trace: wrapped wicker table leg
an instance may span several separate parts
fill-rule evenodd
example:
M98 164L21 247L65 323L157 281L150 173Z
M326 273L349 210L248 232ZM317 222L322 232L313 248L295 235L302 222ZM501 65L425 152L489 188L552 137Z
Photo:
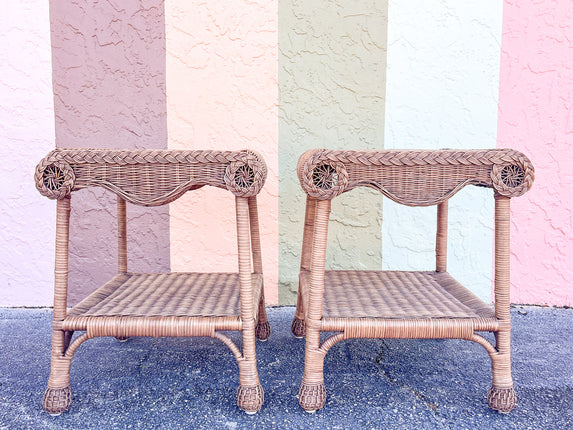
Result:
M56 415L68 409L72 399L70 383L70 364L74 353L81 343L93 337L111 336L123 341L132 336L168 337L205 336L217 338L230 348L238 363L239 373L238 406L249 414L259 411L264 401L264 391L259 381L256 362L255 337L265 341L271 333L265 310L261 251L256 197L266 180L266 165L259 155L250 151L207 151L111 150L67 149L51 151L37 166L35 176L36 185L41 194L57 201L56 252L51 370L43 405L47 412ZM126 202L147 206L165 205L190 191L206 185L227 189L235 196L238 251L238 271L234 273L130 273L127 266L127 239ZM102 187L118 195L118 274L71 309L67 310L69 220L72 191L94 186ZM243 334L241 349L221 331L238 330Z
M527 157L517 151L502 149L463 151L448 150L432 151L351 151L309 150L300 157L296 173L307 196L297 306L292 328L295 337L306 336L305 367L298 400L304 410L312 412L323 407L326 400L323 371L324 359L329 349L339 341L352 338L453 338L471 340L483 346L490 356L492 364L492 386L487 396L490 407L501 412L510 412L517 402L511 375L509 272L509 200L529 191L534 179L534 169ZM374 271L325 271L328 224L332 198L360 186L372 187L397 203L412 206L437 205L436 271L420 272ZM467 184L493 188L495 201L495 303L493 308L479 299L447 273L447 226L448 200ZM495 346L477 333L484 331L494 332L496 341ZM321 342L321 332L335 332Z

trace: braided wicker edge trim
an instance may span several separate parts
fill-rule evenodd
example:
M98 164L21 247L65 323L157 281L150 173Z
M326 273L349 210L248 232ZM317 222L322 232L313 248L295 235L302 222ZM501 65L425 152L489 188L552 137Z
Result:
M248 197L257 195L265 183L267 172L266 164L261 155L254 151L249 150L235 151L209 151L159 150L109 150L87 149L57 149L49 153L36 167L34 178L36 187L41 194L51 199L61 199L70 196L71 192L77 190L74 188L75 176L72 166L76 164L110 164L119 165L142 164L186 164L209 163L229 164L225 172L225 184L228 190L237 196ZM111 183L93 181L87 186L101 186L121 196L132 203L141 205L154 206L169 203L197 185L196 183L186 183L178 185L174 190L158 199L149 201L140 199L134 196L128 195ZM54 190L46 187L44 174L48 166L55 166L64 171L66 179L60 187ZM252 173L252 182L249 187L242 186L236 177L242 166L248 166ZM206 180L204 185L216 185Z
M57 149L50 152L45 158L54 161L65 161L71 165L76 164L109 164L118 165L139 164L200 163L225 163L241 160L245 151L195 150L165 150L143 149L139 150L103 149L75 149L67 148L65 149Z
M308 151L300 156L297 171L303 190L310 196L319 199L331 199L347 190L347 184L325 190L317 189L313 181L313 170L321 164L342 165L347 172L346 164L361 164L367 166L412 166L435 165L465 165L492 166L492 187L500 194L510 197L520 196L530 189L534 181L534 168L531 162L523 153L510 149L470 150L414 150L410 151L398 150L374 150L364 151L316 149ZM515 187L508 186L503 180L501 173L506 166L516 166L523 170L523 181ZM456 191L472 181L470 180L456 187ZM380 185L373 188L382 191ZM388 192L383 193L394 199Z

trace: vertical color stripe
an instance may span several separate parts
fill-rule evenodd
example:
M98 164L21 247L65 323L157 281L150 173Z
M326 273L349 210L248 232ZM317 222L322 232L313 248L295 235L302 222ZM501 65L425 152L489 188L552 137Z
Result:
M499 49L501 33L501 0L437 1L409 0L405 1L391 0L389 6L387 94L385 148L491 148L496 146L498 77L499 73ZM484 300L491 301L493 198L491 190L468 187L452 198L449 207L448 271ZM433 269L435 264L434 256L436 221L436 207L424 208L408 208L386 200L383 213L383 267L402 270Z
M297 158L305 151L312 148L353 149L383 148L386 57L387 0L369 0L306 2L279 0L279 84L280 98L279 121L279 147L280 169L279 264L281 304L293 304L296 299L304 216L305 198L296 175ZM380 235L381 209L382 195L367 189L359 189L343 195L333 201L327 256L327 269L377 269L381 268Z
M62 147L117 148L167 148L165 81L165 34L163 2L159 0L137 0L129 2L100 2L89 0L66 2L50 0L52 40L53 77L56 123L56 146ZM109 280L116 272L116 196L99 188L92 188L72 194L70 252L70 303L74 304L88 293ZM168 206L151 209L127 204L128 267L128 271L169 271Z
M573 135L573 10L571 2L543 0L534 2L527 0L519 2L504 1L504 14L500 82L500 93L498 135L498 146L519 149L531 158L536 170L536 178L532 190L524 196L511 201L511 262L512 302L519 303L573 306L573 187L573 147L570 140Z
M277 304L277 250L278 246L277 219L278 206L277 107L277 1L255 2L241 0L231 3L223 1L207 2L174 0L166 3L167 61L167 84L169 148L233 150L248 148L260 152L268 164L268 175L266 184L258 198L261 227L261 240L267 304ZM174 271L237 271L237 253L234 197L228 191L206 187L173 202L170 209L171 265Z
M0 56L3 60L0 65L0 157L2 164L0 171L0 182L6 189L0 202L0 254L2 258L2 269L0 273L0 306L51 306L52 300L55 224L55 203L39 195L34 186L33 174L36 163L54 146L53 103L51 77L49 12L47 3L40 0L24 2L4 2L0 15Z

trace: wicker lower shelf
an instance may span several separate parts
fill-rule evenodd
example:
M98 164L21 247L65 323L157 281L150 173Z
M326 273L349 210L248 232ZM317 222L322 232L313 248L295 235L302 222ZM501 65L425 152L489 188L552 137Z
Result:
M198 336L203 330L207 336L215 330L240 330L242 325L240 317L240 292L239 275L235 273L164 273L156 274L126 273L116 275L113 279L94 292L70 310L62 324L62 330L87 330L91 336L130 336L145 335L150 336L149 329L153 328L153 336ZM256 319L263 286L263 277L259 274L252 274L254 319Z
M324 359L331 347L344 340L356 338L463 339L478 343L488 352L492 365L492 387L488 393L488 402L495 411L510 412L517 403L511 373L510 264L510 199L522 195L530 189L534 180L534 168L525 154L509 149L479 150L347 150L313 149L301 154L297 166L297 176L306 195L303 237L300 265L301 269L296 311L291 328L296 337L306 337L305 368L298 396L301 407L310 413L324 407L327 395L324 380ZM435 241L435 271L325 271L332 203L339 195L359 187L366 187L376 190L396 203L412 207L437 206ZM495 203L494 226L494 307L483 302L447 273L448 239L448 202L459 190L469 185L492 188ZM478 332L493 332L496 340L492 343Z
M324 292L322 311L322 330L356 330L356 337L371 337L373 333L366 335L360 332L370 324L378 324L376 337L386 337L391 328L400 330L399 336L410 337L442 337L442 328L451 328L457 324L470 337L475 330L491 330L499 326L493 308L485 303L445 272L387 271L325 271ZM310 292L311 273L303 270L300 274L300 280L303 291ZM418 335L409 329L408 322L418 326ZM309 309L308 296L303 298L305 309ZM420 326L420 322L427 325L424 329ZM459 333L454 335L445 337L456 337ZM460 337L467 337L460 333Z

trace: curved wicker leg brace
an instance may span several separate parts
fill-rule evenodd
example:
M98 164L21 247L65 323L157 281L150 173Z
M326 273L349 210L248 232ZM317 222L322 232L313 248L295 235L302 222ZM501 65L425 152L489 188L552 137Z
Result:
M305 336L306 332L306 325L304 320L299 318L295 316L292 323L291 328L291 330L293 334L296 338L302 338Z
M270 325L268 321L264 322L259 322L256 327L255 330L255 336L261 341L266 341L269 337L271 332Z
M324 383L314 383L312 384L303 382L300 387L299 392L299 404L305 411L310 412L314 412L319 409L320 409L325 405L326 397L326 391Z
M498 411L502 413L508 413L513 410L516 404L517 400L516 394L513 388L500 388L492 387L489 391L487 397L489 404L491 408Z
M237 394L237 406L246 412L254 414L260 410L264 401L264 390L260 384L252 387L239 386Z

